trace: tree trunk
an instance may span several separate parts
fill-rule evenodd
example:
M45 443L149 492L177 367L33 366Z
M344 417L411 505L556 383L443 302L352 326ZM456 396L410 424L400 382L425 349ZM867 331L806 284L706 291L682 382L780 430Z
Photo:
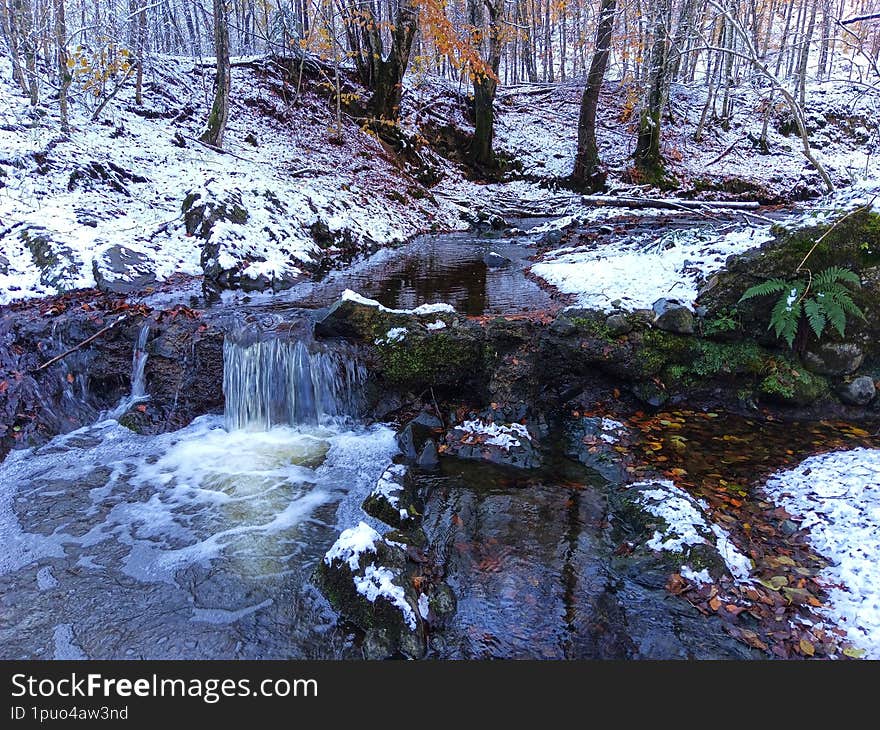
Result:
M136 58L137 70L135 96L135 103L139 106L143 105L143 84L144 62L147 28L147 0L138 0L140 5L137 17L136 46Z
M653 27L653 39L648 72L646 95L640 115L638 137L634 157L637 168L643 173L649 182L658 182L665 174L660 147L661 143L661 115L664 102L664 93L666 76L668 31L667 23L669 0L656 0L652 5L654 10Z
M214 146L222 147L229 111L229 98L231 90L230 45L227 13L224 0L213 0L215 53L216 57L216 71L214 87L214 99L205 130L200 137L201 141Z
M399 116L399 109L403 91L402 82L408 66L414 39L417 30L418 12L412 0L399 0L391 27L389 51L385 55L381 21L374 17L371 7L351 4L347 7L348 17L346 21L348 37L354 53L356 66L363 82L373 93L367 104L367 112L378 129L390 124L395 126ZM363 13L368 13L369 17L365 19Z
M611 49L611 41L615 18L617 0L602 0L597 26L595 47L582 96L578 126L578 144L573 173L571 177L573 184L580 188L595 191L603 188L606 176L601 166L596 137L596 118L600 93L608 63Z
M30 0L12 0L13 6L13 13L16 17L20 44L25 62L25 71L27 92L32 106L37 106L39 102L39 92L36 67L36 58L37 50L34 35L33 12Z
M13 80L21 89L24 93L28 94L28 87L21 67L19 55L18 22L14 5L15 0L0 0L0 11L2 11L3 31L6 38L10 56Z
M494 101L497 89L497 74L499 69L503 45L499 36L503 20L504 0L470 0L469 5L471 25L480 30L484 24L483 7L487 10L489 15L487 65L491 73L480 70L474 72L474 100L475 132L470 151L471 161L480 167L490 167L494 165L493 141L494 137Z
M72 78L68 64L66 19L65 10L65 0L54 0L55 8L55 32L59 82L59 107L62 133L66 135L70 134L68 111L68 89Z

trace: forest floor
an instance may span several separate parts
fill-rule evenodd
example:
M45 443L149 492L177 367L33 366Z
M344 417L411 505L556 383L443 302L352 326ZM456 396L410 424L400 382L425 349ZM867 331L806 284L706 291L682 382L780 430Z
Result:
M161 58L146 73L142 106L135 105L133 84L125 85L94 122L90 104L72 104L70 137L62 136L55 106L31 108L10 81L5 59L0 67L0 303L123 279L151 283L178 273L200 276L206 263L200 243L188 232L182 205L186 199L245 209L247 220L225 220L208 232L215 261L256 282L252 288L281 288L354 254L401 242L422 231L462 229L475 220L475 212L521 208L550 215L584 212L577 199L557 186L573 165L580 86L574 83L509 87L499 91L496 147L509 164L499 180L486 184L464 162L464 150L472 130L465 96L450 82L418 75L408 80L403 102L403 130L428 144L422 151L431 177L343 114L341 135L329 100L332 79L313 74L292 81L265 59L242 60L233 70L233 103L223 153L196 143L210 100L212 68L189 59ZM769 154L758 154L750 140L760 134L764 107L757 89L737 88L738 110L727 127L711 119L700 144L692 141L705 101L705 89L675 86L663 143L669 171L679 183L678 195L782 203L821 195L819 175L806 164L783 105L773 106L769 128ZM876 177L874 96L854 84L817 84L808 94L807 116L818 155L838 186ZM629 159L634 144L633 99L625 85L611 82L603 94L598 137L613 188L631 190L639 184Z

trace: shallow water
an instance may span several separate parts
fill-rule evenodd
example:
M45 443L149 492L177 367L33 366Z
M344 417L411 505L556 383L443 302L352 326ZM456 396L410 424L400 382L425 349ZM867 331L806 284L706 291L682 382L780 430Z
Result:
M358 654L308 580L314 567L387 464L396 448L392 431L384 427L278 428L262 433L227 432L218 417L202 417L181 431L154 437L138 436L110 420L61 437L36 451L14 453L0 467L0 530L5 548L0 563L0 590L3 620L0 630L2 658L59 658L76 655L98 658L246 658L339 657Z

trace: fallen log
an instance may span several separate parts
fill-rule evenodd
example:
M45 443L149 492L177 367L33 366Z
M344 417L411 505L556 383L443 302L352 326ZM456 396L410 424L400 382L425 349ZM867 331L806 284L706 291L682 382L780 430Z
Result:
M712 210L754 210L760 207L759 202L749 201L745 202L737 201L701 201L666 198L649 198L622 196L587 195L582 197L582 203L586 205L614 207L639 208L682 209L699 211Z

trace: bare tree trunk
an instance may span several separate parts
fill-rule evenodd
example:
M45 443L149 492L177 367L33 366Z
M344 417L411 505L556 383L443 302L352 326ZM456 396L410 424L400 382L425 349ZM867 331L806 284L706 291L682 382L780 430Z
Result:
M0 0L0 8L3 24L3 32L7 40L7 45L10 56L13 80L26 95L28 92L28 88L21 65L19 55L19 37L18 20L13 6L14 0Z
M55 10L55 33L59 83L59 107L62 133L66 135L70 133L68 110L68 91L71 79L71 74L68 65L66 18L65 11L65 0L54 0Z
M483 8L488 12L488 49L486 59L488 69L491 73L481 70L475 70L473 83L474 98L475 131L470 151L471 159L474 164L484 167L491 167L494 163L493 141L494 137L494 101L497 89L497 77L501 56L502 44L500 36L504 10L504 0L469 0L469 21L474 28L482 30L484 23Z
M135 103L139 106L143 105L143 86L144 60L147 30L147 4L148 0L137 0L141 3L137 16L136 47L136 57L137 71L135 93Z
M39 91L36 67L37 54L36 41L34 34L33 11L31 0L12 0L13 14L17 20L16 24L19 31L19 40L25 62L25 77L27 91L32 106L37 106L39 102Z
M214 86L214 99L205 130L200 137L201 141L214 146L222 147L229 111L229 99L231 88L230 49L227 10L224 0L213 0L214 24L214 40L216 59L216 70Z
M596 120L599 98L607 67L611 49L611 42L616 12L617 0L602 0L596 30L596 43L582 97L578 127L578 147L571 179L576 186L594 191L604 188L606 176L602 168L596 138Z
M664 92L666 83L668 36L667 22L669 7L669 0L657 0L651 3L654 15L653 20L653 38L650 56L645 98L640 115L638 137L634 157L637 168L652 182L659 182L665 173L661 152L661 114L665 99Z

